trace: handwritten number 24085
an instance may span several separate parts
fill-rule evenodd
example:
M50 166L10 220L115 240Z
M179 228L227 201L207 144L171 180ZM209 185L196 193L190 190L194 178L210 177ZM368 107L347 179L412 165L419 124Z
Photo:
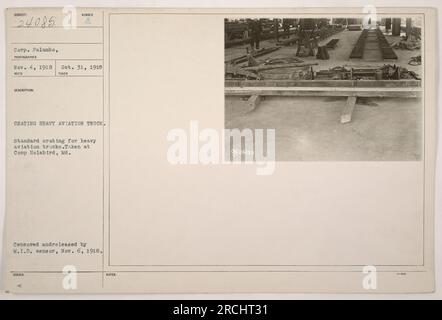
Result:
M24 19L19 20L18 25L18 27L29 27L27 28L36 27L44 28L49 27L54 27L55 25L55 16L49 16L51 17L46 16L38 17L31 16L30 18Z

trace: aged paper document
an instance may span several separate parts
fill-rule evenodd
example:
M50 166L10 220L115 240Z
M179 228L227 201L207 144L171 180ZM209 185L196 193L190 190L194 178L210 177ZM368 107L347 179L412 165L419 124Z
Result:
M433 247L434 183L436 144L436 28L435 11L427 8L366 8L191 10L84 8L13 8L6 10L7 192L3 279L7 293L275 293L308 292L387 293L432 292L434 287Z

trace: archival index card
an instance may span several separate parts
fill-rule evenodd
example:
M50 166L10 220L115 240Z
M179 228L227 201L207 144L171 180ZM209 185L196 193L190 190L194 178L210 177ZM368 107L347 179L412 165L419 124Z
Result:
M347 292L377 293L432 292L434 283L433 238L436 97L435 10L414 8L357 8L194 10L83 8L15 8L7 10L7 80L7 215L4 254L4 288L10 293L166 293L181 292L242 293Z

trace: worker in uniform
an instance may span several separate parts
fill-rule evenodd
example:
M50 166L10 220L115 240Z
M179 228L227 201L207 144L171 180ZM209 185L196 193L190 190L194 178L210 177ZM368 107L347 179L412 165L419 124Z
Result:
M251 45L252 51L260 49L259 48L259 44L261 36L262 29L260 20L256 19L252 19L254 20L251 20L250 30L251 38Z

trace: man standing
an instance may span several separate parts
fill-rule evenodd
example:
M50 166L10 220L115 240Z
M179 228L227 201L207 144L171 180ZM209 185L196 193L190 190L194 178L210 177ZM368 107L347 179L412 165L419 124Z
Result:
M291 23L289 19L283 19L283 23L284 37L287 38L289 37L290 25Z
M259 49L259 45L262 29L261 24L259 19L253 19L251 22L250 28L251 30L251 43L252 51L257 50Z

